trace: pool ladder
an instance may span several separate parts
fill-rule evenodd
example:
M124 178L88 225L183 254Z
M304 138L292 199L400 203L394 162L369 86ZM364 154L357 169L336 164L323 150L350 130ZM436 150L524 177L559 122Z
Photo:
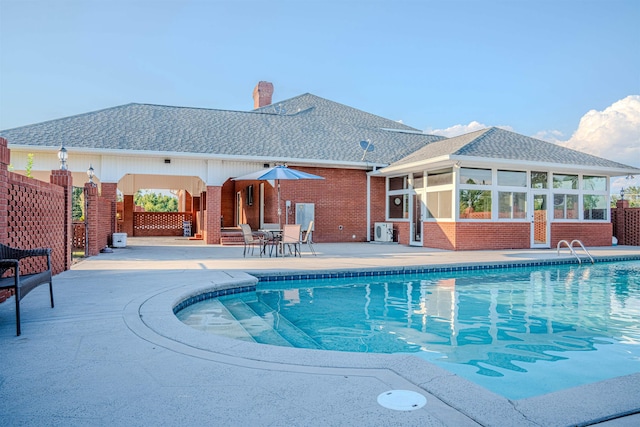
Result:
M560 256L560 249L563 243L568 247L570 251L577 259L580 265L582 263L582 259L577 254L573 247L574 243L580 244L579 245L589 258L592 264L595 262L593 258L588 251L581 241L576 239L570 243L566 240L562 240L558 242L557 247L557 252Z

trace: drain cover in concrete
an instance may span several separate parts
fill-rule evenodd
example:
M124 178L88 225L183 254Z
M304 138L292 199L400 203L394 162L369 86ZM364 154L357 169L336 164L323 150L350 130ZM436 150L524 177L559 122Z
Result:
M379 395L377 399L378 403L382 406L389 409L401 411L408 411L420 409L426 404L426 397L416 392L405 390L390 390Z

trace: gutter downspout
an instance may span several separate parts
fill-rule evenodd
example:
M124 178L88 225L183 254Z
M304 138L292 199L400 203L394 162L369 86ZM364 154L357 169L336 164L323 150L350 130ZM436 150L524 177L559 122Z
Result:
M367 229L366 236L367 242L371 242L371 186L370 184L371 174L377 172L377 166L373 166L373 171L367 172L366 189L367 200L366 215L366 223Z

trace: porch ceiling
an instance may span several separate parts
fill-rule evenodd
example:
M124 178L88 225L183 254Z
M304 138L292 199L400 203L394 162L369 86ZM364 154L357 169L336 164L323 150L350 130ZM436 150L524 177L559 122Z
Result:
M118 181L118 189L125 194L134 194L141 189L159 189L176 190L183 189L192 194L198 194L206 189L205 183L198 177L188 176L180 176L141 174L127 174Z

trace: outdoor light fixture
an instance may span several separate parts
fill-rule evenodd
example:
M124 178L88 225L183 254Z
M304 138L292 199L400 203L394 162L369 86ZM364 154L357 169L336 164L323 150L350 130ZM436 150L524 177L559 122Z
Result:
M88 170L87 169L87 174L89 178L89 183L93 184L94 170L91 164L90 165L90 166Z
M66 163L68 158L68 154L66 148L62 144L58 152L58 156L60 163L60 170L67 170L67 165Z
M624 200L624 196L625 192L624 188L621 188L620 193L620 200Z

